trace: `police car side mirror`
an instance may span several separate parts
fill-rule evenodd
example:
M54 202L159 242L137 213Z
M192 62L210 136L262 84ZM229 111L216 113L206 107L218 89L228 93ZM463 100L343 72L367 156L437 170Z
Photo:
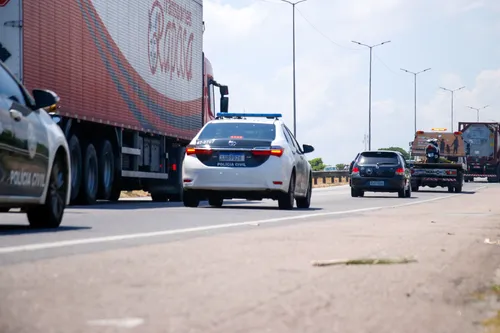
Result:
M229 98L227 97L221 97L220 106L220 112L222 113L226 113L228 112L228 108Z
M53 107L59 102L60 98L53 92L49 90L42 90L37 89L33 90L33 96L35 100L35 109L38 109L37 110L42 108Z
M314 147L310 145L304 144L303 145L303 151L305 154L310 153L314 151Z

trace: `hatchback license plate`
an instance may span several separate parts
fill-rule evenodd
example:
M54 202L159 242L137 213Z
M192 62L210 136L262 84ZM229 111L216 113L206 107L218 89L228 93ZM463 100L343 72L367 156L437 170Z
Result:
M384 186L384 181L370 181L370 186Z
M243 162L245 161L245 157L244 153L229 153L231 154L220 153L219 156L219 161L224 162Z

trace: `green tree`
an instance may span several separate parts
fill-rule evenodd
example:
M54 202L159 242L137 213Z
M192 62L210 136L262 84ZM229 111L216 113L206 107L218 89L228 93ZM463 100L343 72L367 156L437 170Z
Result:
M345 164L341 163L337 164L336 165L337 170L343 170L345 168Z
M314 172L315 171L320 171L324 169L326 165L323 163L322 158L318 157L311 160L309 160L309 162Z
M405 160L406 160L410 159L410 155L409 152L402 148L398 147L390 147L388 148L381 148L378 150L394 151L399 152L404 156Z

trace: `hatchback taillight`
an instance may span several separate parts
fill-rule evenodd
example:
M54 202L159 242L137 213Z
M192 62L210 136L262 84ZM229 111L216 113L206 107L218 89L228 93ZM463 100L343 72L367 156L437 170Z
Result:
M399 175L404 175L404 170L403 168L399 168L396 170L396 174Z

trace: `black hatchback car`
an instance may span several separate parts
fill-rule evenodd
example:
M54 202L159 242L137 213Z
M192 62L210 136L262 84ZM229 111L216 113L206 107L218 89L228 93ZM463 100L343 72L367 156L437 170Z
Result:
M365 192L397 192L400 198L407 198L411 197L411 171L402 154L398 152L390 151L367 151L359 154L354 162L350 175L351 197L363 197Z

